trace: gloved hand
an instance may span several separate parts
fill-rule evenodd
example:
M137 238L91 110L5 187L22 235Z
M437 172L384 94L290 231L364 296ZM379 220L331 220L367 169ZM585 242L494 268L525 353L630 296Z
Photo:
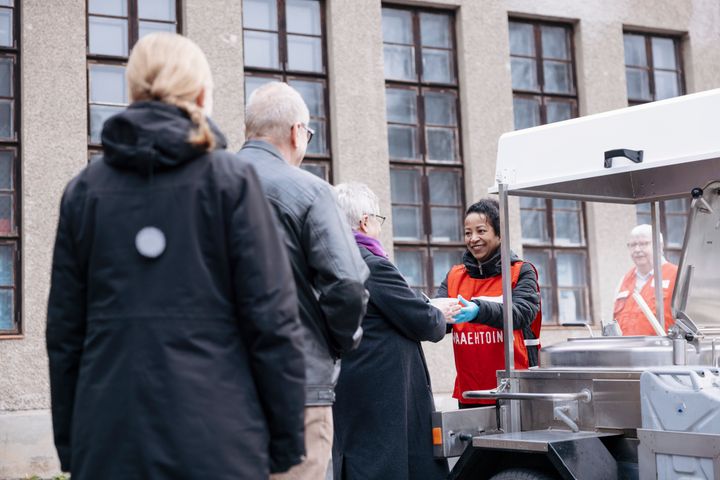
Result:
M479 310L479 306L473 302L465 300L461 295L458 295L458 300L463 306L460 310L460 312L453 317L455 323L463 323L468 322L473 320L477 317Z

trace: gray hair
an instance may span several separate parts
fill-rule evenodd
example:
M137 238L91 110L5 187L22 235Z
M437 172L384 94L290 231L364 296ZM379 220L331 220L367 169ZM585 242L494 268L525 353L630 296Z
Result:
M339 208L345 215L346 219L352 230L357 230L360 222L365 214L379 214L379 204L378 199L374 192L365 184L357 182L349 182L336 185L334 189L336 193L336 198Z
M631 236L643 236L649 239L652 239L653 233L652 226L648 224L641 224L634 227L630 232ZM660 234L660 240L661 246L663 243L663 237L661 232Z
M285 142L289 138L291 126L297 123L309 123L309 110L300 94L285 82L271 82L257 88L250 96L246 109L245 123L246 129L246 138L251 139L261 137L268 138L277 142Z

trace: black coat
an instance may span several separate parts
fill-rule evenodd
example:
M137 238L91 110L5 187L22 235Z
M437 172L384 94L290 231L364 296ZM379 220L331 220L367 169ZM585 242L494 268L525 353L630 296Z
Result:
M221 149L206 154L186 143L192 123L178 108L157 102L138 102L107 122L103 132L104 158L89 165L69 183L63 196L53 261L47 330L54 436L62 468L71 471L73 479L264 479L270 470L284 470L299 462L303 453L304 373L295 290L288 259L253 168ZM166 236L166 250L156 259L143 258L135 247L136 233L148 224L159 228Z
M433 459L431 420L434 405L428 372L420 342L426 340L437 342L445 336L445 321L441 312L423 301L411 290L395 266L385 258L376 256L360 246L361 253L370 270L370 276L365 284L371 296L363 322L364 337L358 349L343 357L341 373L336 388L336 402L333 408L335 435L333 451L334 475L336 480L362 479L367 480L432 480L445 478L448 472L447 462Z

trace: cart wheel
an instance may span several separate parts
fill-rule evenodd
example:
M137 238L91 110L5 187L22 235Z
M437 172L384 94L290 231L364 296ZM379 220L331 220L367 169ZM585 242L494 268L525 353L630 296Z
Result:
M556 480L558 477L537 470L525 468L514 468L510 469L504 470L493 476L490 480Z

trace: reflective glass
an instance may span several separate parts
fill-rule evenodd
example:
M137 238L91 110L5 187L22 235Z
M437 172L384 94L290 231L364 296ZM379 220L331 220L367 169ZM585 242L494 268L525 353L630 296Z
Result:
M546 101L546 109L547 123L551 123L568 119L573 118L573 110L572 105L568 102Z
M645 42L645 38L643 36L628 34L624 34L624 46L625 64L631 66L636 66L647 67L647 58Z
M412 14L408 11L391 9L389 8L382 8L382 18L383 42L394 43L413 44Z
M267 83L274 81L280 81L280 79L271 77L266 77L245 75L245 99L246 103L254 90Z
M582 245L582 238L579 212L555 211L554 213L555 233L555 243L559 245Z
M419 170L415 169L407 169L391 168L391 201L395 203L421 204L420 181L421 176Z
M680 248L683 244L687 220L687 216L677 215L666 216L667 233L667 237L665 240L666 247L673 247Z
M690 205L689 200L681 198L662 202L664 203L665 212L682 213L688 213ZM647 205L647 209L649 212L649 204L643 204Z
M654 72L655 88L656 92L655 100L660 100L677 96L679 93L678 76L676 72L661 71L657 70Z
M313 129L315 133L307 148L307 154L323 155L327 154L327 133L326 122L318 119L311 119L309 123L310 128Z
M551 61L544 61L543 66L544 78L545 82L544 87L545 92L552 93L573 93L572 80L571 65L567 63Z
M541 198L527 197L520 197L520 204L521 208L546 208L545 200Z
M575 200L561 200L555 199L551 201L554 209L573 209L578 210L581 206L579 202Z
M422 229L421 212L419 207L392 206L393 232L393 236L395 240L404 240L411 241L420 240L423 234Z
M456 99L454 95L448 93L432 92L426 92L424 95L425 117L427 124L447 126L457 126Z
M638 69L626 68L626 75L628 98L639 100L651 100L649 84L649 77L647 71Z
M461 236L462 214L461 209L453 208L431 207L432 241L439 242L458 242L462 240Z
M423 72L423 80L428 82L441 83L454 83L455 79L452 56L452 51L444 50L434 50L423 48L422 52Z
M386 88L386 113L388 122L399 123L408 123L413 124L417 123L417 96L414 90Z
M90 137L91 143L99 144L101 139L102 128L106 120L112 116L124 110L125 107L108 106L98 105L90 105Z
M10 330L14 329L14 294L12 290L0 290L0 330ZM10 266L0 266L0 268L13 268Z
M324 94L324 86L321 82L309 81L292 80L287 82L300 93L307 105L311 117L325 117Z
M251 31L244 31L244 60L245 66L252 67L279 68L278 47L278 35L274 33L259 32Z
M13 16L12 11L13 10L2 8L0 10L0 46L13 47L13 29L12 20Z
M13 104L13 100L0 100L0 138L10 139L14 137Z
M533 56L535 55L533 26L531 24L514 22L510 22L509 25L510 51L511 55L516 55Z
M537 79L536 61L532 59L520 58L511 58L511 65L512 87L514 89L537 91L539 89Z
M415 159L418 157L417 148L417 129L413 127L394 125L387 125L389 154L390 158L403 159Z
M433 272L433 282L435 287L439 287L449 271L454 266L462 263L463 250L432 250Z
M421 45L426 46L445 48L451 48L452 44L450 30L450 16L443 14L420 13Z
M424 278L425 278L423 258L422 253L418 251L398 250L396 248L394 257L396 266L410 286L424 286Z
M287 31L291 33L299 33L311 35L321 35L320 4L318 1L299 0L286 0L286 5Z
M457 162L456 135L455 129L447 128L429 127L425 129L427 145L427 156L428 160L448 162Z
M414 80L416 75L415 71L414 48L410 47L393 45L385 45L383 49L384 55L384 68L385 78L389 79L410 80Z
M97 14L117 16L128 16L127 4L127 0L88 0L88 13L93 14Z
M278 17L276 0L243 0L242 8L243 20L243 27L257 29L278 31L277 22Z
M458 206L462 204L461 197L461 179L460 172L456 170L447 170L433 169L428 171L428 178L430 201L431 204L435 205ZM458 223L458 230L460 229Z
M526 249L523 254L524 260L529 262L534 265L538 273L538 280L540 288L541 298L541 306L543 314L543 323L552 323L553 299L553 290L550 281L550 261L548 253L544 251Z
M328 170L327 166L323 164L303 162L300 167L301 168L311 173L324 180L328 181Z
M5 57L6 58L0 58L0 96L9 97L13 97L13 71L14 67L13 63L13 59Z
M14 230L13 194L0 194L0 234L11 234ZM5 285L11 285L11 283L2 283L6 280L0 277L0 284ZM8 246L0 246L0 251L5 251L2 249L12 249ZM12 281L10 277L9 281Z
M0 189L7 190L13 190L13 171L14 153L11 151L0 151Z
M546 26L544 24L541 28L542 54L543 58L552 58L570 60L570 52L568 46L568 42L567 29L563 27Z
M540 125L540 104L538 100L533 98L514 97L513 100L514 126L516 130Z
M521 210L521 229L523 241L529 242L548 243L549 239L546 217L545 211L541 211Z
M562 252L556 252L557 276L558 287L586 286L585 275L585 257L582 253Z
M91 64L89 68L90 70L90 102L128 104L128 96L124 66L104 65Z
M167 23L152 22L146 21L139 21L139 38L142 38L147 35L153 33L159 32L176 33L176 25Z
M654 68L667 69L673 70L677 69L675 45L674 39L658 37L653 37L651 40L653 59L653 64Z
M5 6L13 6L13 0L0 0L0 5Z
M558 309L559 323L570 322L586 322L587 318L585 314L585 310L582 292L578 290L570 290L562 289L558 291L559 300Z
M176 17L176 13L175 8L176 4L176 0L138 0L138 16L142 19L148 19L170 21L175 21Z
M323 68L321 38L317 37L309 37L293 35L287 35L288 59L288 69L298 71L322 72Z
M127 20L96 17L90 16L88 21L89 23L89 51L93 54L98 54L120 56L128 56L128 35Z

